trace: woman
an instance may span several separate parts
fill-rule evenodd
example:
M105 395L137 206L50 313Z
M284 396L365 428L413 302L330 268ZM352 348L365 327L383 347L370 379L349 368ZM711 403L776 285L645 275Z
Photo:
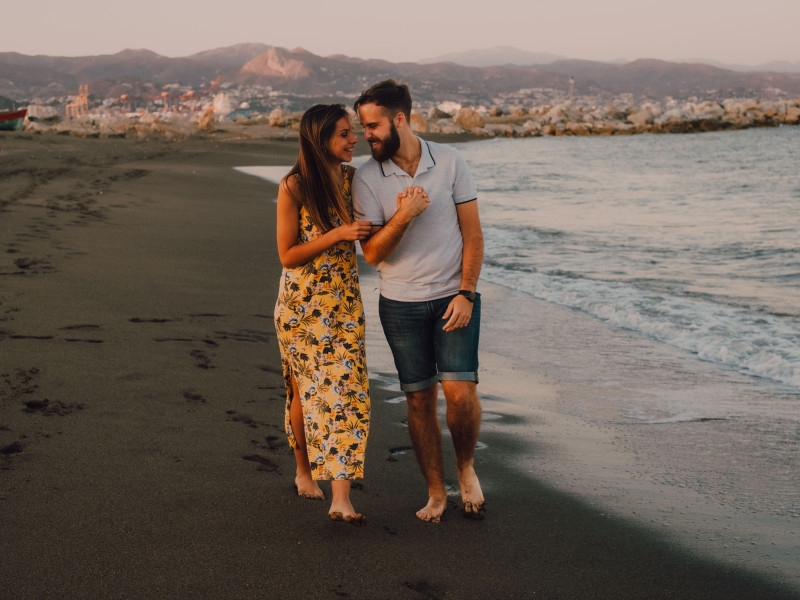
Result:
M331 480L332 501L329 518L364 525L364 517L353 509L349 494L351 479L363 477L364 454L369 426L370 403L364 343L365 323L358 279L355 241L367 238L370 222L353 220L350 190L354 168L343 164L351 161L356 140L347 112L343 105L315 105L304 113L300 125L300 153L296 164L280 184L277 205L277 238L279 257L284 268L275 313L275 320L287 391L286 430L297 460L296 489L300 496L315 499L325 499L317 480Z

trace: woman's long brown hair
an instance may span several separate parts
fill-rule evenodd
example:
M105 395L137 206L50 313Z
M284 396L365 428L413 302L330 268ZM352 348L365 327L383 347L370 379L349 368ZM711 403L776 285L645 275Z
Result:
M344 105L339 104L325 105L319 104L311 107L303 114L300 124L300 150L298 159L285 179L298 175L302 198L297 199L309 212L312 222L325 233L335 228L331 213L336 214L343 223L351 223L353 219L352 208L343 196L338 177L338 170L331 167L328 150L330 141L335 132L338 121L343 117L349 117Z

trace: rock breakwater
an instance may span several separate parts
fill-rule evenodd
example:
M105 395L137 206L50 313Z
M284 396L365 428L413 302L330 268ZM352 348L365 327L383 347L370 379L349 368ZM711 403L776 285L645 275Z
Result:
M460 107L445 118L436 106L426 114L415 114L412 124L421 133L453 134L464 133L489 137L523 137L577 135L618 135L648 133L684 133L768 126L795 125L800 124L800 97L792 100L773 101L756 99L733 99L716 102L678 102L671 100L660 102L648 102L638 105L626 102L610 102L602 106L585 105L575 101L568 101L560 104L504 109L498 107L484 108Z
M472 135L478 137L526 137L549 136L626 135L646 133L686 133L800 124L800 97L790 100L732 99L720 101L682 102L670 100L637 104L623 99L597 105L577 100L527 107L469 107L450 102L415 110L412 114L411 127L420 134L455 135ZM83 137L124 137L138 139L158 138L179 140L192 135L220 130L234 130L244 136L263 137L279 137L296 136L302 111L293 113L279 107L267 113L248 112L220 118L210 106L203 111L190 114L168 113L154 113L85 115L80 118L58 122L37 120L26 121L25 129L32 132L65 134ZM358 118L351 112L354 123L358 128Z

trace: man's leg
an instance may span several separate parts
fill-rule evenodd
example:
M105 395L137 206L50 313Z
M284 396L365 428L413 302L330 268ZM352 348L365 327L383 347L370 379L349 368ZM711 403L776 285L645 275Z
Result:
M437 412L438 384L434 384L423 390L406 393L409 431L417 460L426 482L429 496L428 503L416 513L422 521L439 522L446 507L446 490L444 484L441 432Z
M482 510L484 505L484 497L473 464L474 451L478 440L482 410L478 396L476 383L471 381L441 381L447 404L447 423L452 436L456 457L458 475L464 509L467 516L478 516Z
M444 485L441 433L437 412L438 380L432 333L432 316L427 302L400 302L387 299L381 296L379 302L379 312L382 326L393 355L399 378L407 400L409 432L417 459L428 488L428 503L415 514L424 521L438 522L446 506L446 493Z

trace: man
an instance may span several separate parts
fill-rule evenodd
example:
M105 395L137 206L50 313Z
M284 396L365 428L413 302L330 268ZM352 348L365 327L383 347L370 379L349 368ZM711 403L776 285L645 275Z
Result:
M420 139L410 129L411 98L407 87L388 79L371 87L354 102L373 156L355 172L353 188L355 218L372 222L369 238L360 242L367 261L378 268L381 284L379 307L382 326L391 349L407 401L409 430L417 459L428 486L428 503L416 514L422 520L438 523L446 507L441 434L437 412L438 383L442 385L447 407L447 422L455 448L459 483L466 517L480 517L484 507L483 493L473 467L473 456L480 426L481 408L477 393L478 345L480 322L480 297L476 290L483 257L483 239L478 210L476 189L463 158L452 148Z

